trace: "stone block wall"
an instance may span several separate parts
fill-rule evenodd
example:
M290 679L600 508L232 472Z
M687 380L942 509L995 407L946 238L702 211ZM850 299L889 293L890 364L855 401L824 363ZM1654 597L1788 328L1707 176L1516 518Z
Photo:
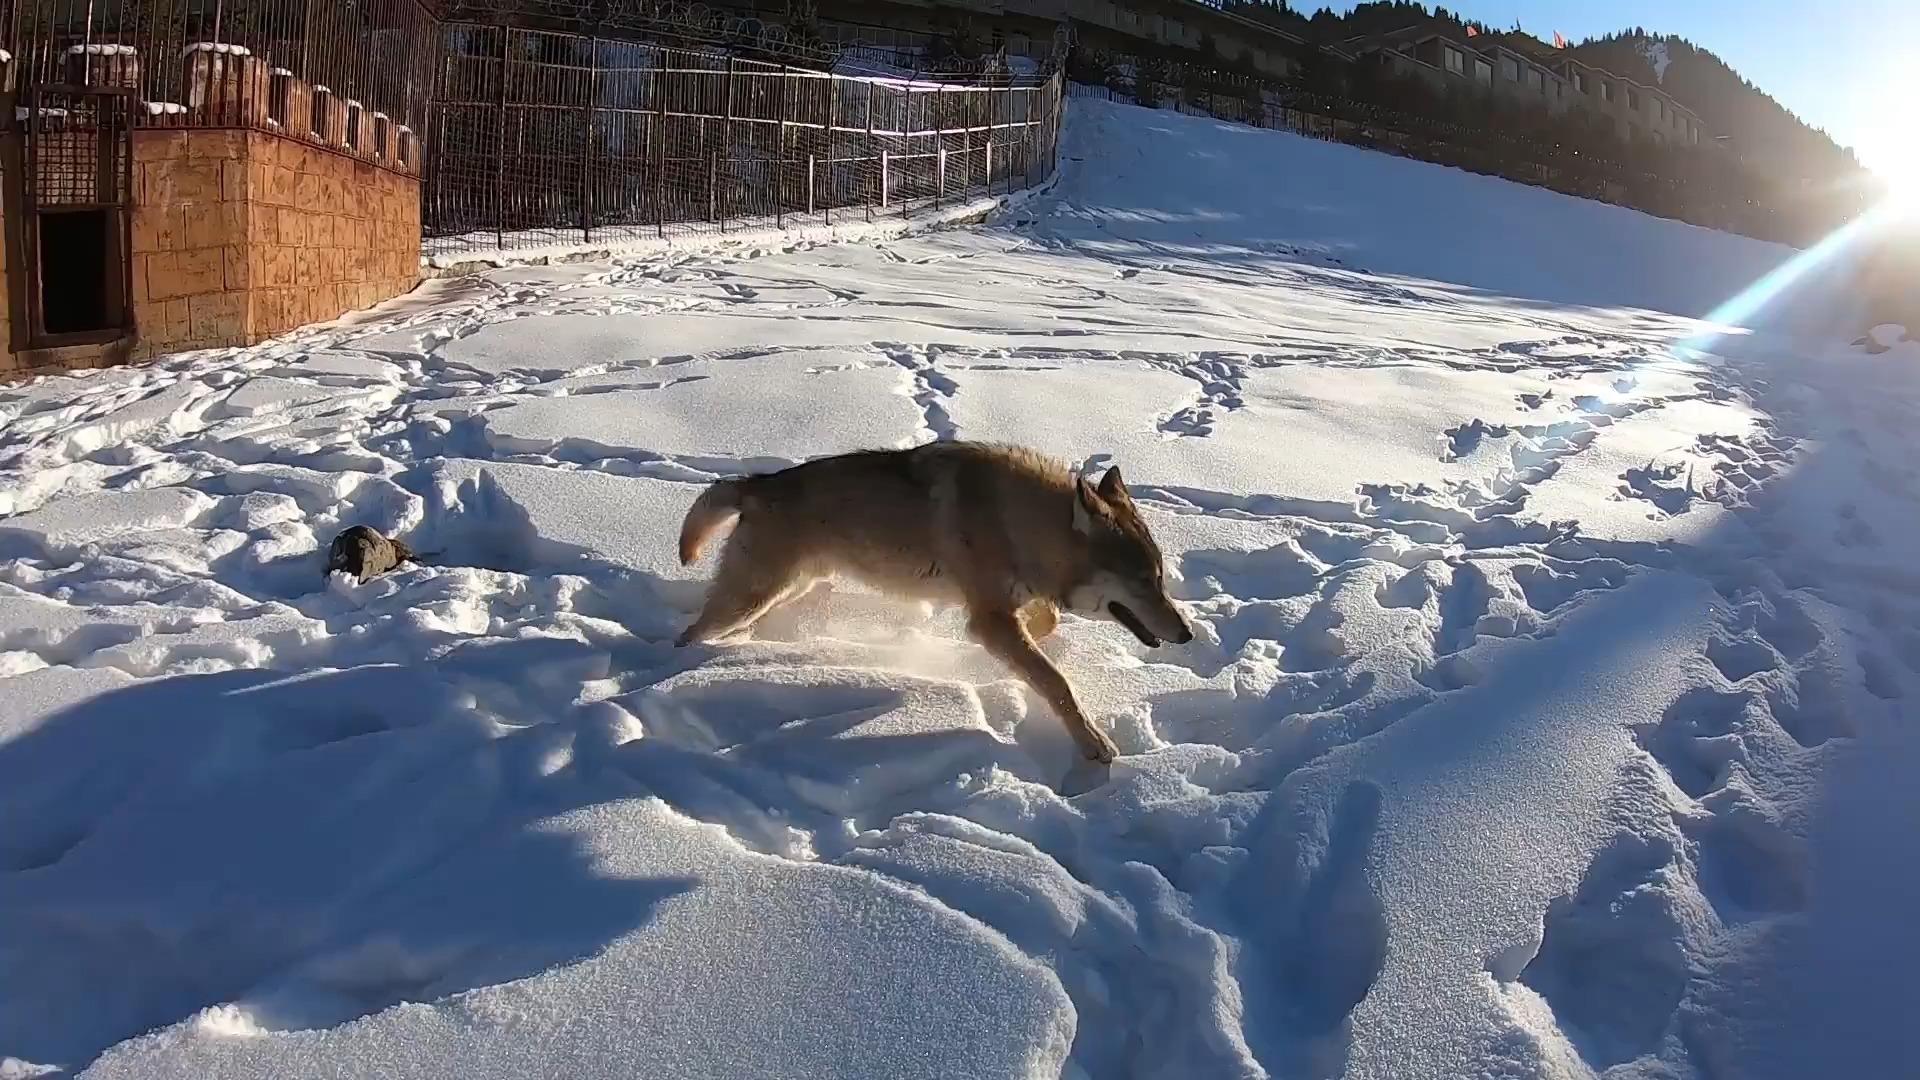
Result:
M419 279L420 233L418 180L296 140L250 132L246 282L252 294L251 329L257 339L369 306L412 289Z
M256 130L141 130L134 133L133 298L139 357L188 349L249 344L305 324L327 320L409 290L418 282L419 198L418 179L321 149L307 142Z
M245 201L244 133L233 131L140 130L133 133L134 181L131 246L134 318L142 355L182 349L246 344L245 320L236 313L243 304L244 294L229 295L225 265L236 256L244 263Z

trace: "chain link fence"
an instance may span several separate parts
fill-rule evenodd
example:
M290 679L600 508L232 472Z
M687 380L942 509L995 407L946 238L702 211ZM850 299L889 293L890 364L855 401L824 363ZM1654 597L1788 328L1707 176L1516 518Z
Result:
M1026 187L1052 174L1061 113L1062 76L945 81L854 75L741 59L712 51L548 31L466 24L444 26L440 79L429 119L423 249L428 256L552 246L612 244L643 237L906 216L973 197Z

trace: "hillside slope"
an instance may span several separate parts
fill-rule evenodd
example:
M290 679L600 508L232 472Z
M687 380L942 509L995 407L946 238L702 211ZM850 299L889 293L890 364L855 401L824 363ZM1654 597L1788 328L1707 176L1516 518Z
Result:
M1785 176L1832 181L1856 173L1859 163L1824 132L1811 126L1712 52L1676 35L1652 34L1638 29L1582 42L1571 50L1576 58L1650 86L1658 86L1699 115L1711 133L1730 137L1738 151L1756 164L1763 164Z
M1704 316L1794 253L1788 247L1674 222L1636 211L1440 166L1392 158L1344 144L1282 137L1255 129L1093 101L1084 103L1061 153L1080 165L1064 179L1064 219L1089 222L1127 240L1286 265L1295 253L1310 261L1559 304L1636 307L1695 317Z

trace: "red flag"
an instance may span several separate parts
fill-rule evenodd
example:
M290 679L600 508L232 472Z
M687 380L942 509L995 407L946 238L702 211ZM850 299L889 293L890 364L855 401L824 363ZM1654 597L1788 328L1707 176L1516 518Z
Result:
M1567 41L1557 30L1553 35L1555 49L1566 49L1568 44Z
M1479 32L1474 26L1470 25L1466 27L1465 33L1467 37L1477 36Z

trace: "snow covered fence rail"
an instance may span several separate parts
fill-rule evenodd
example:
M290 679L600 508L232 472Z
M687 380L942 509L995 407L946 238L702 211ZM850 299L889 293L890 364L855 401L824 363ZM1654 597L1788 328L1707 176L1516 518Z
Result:
M436 155L424 203L424 254L438 258L481 249L552 245L563 236L588 246L688 232L724 232L746 220L771 220L777 227L909 214L971 197L1032 186L1052 174L1061 107L1061 78L982 78L966 81L856 76L743 60L717 53L570 34L479 26L448 27L447 56L431 123Z

